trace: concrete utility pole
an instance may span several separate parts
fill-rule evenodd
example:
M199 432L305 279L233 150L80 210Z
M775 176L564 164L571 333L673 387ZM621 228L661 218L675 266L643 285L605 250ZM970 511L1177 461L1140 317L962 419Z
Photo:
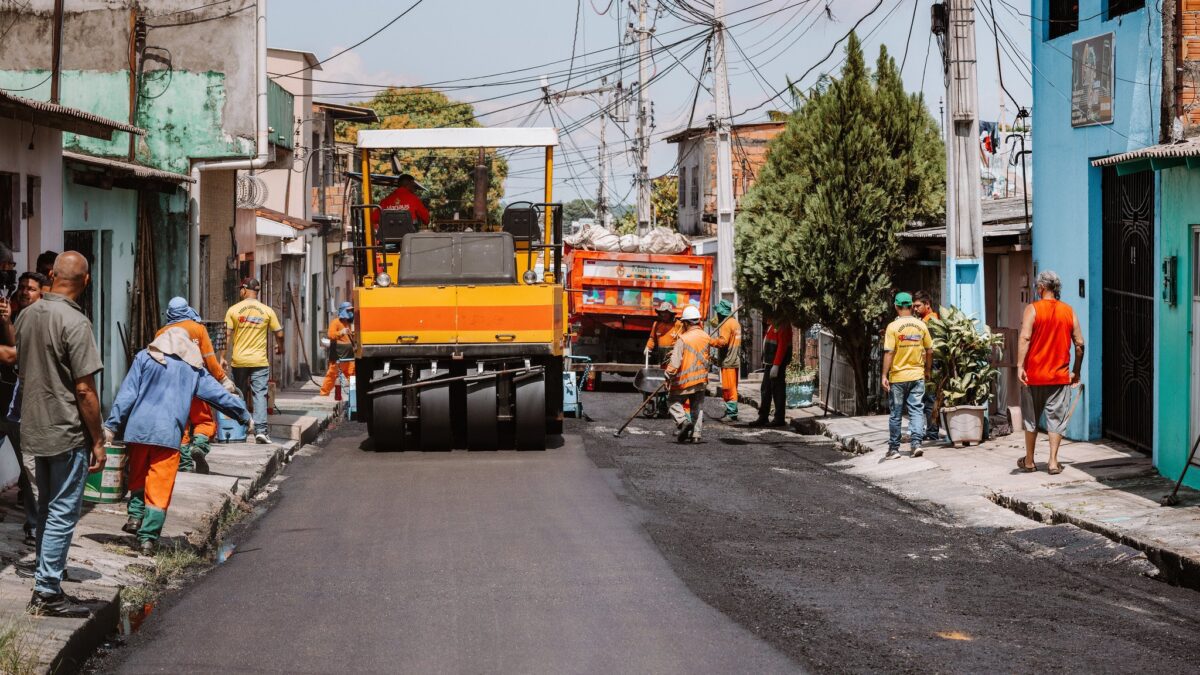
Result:
M63 42L63 31L64 11L63 0L55 0L53 11L51 85L50 102L56 104L61 103L61 93L60 89L61 79L61 66Z
M947 207L946 264L943 302L953 305L982 322L986 320L984 293L984 260L980 197L978 94L973 0L946 0L945 47L947 95Z
M725 29L723 24L724 0L714 0L714 83L717 177L717 256L718 290L722 298L728 299L736 305L736 292L734 284L734 226L735 204L733 192L732 159L732 116L729 92L725 43Z
M600 139L598 164L599 174L599 181L595 212L597 221L605 227L609 226L606 177L607 179L607 151L606 132L607 120L612 112L612 99L610 94L614 91L621 92L623 85L619 82L615 85L608 85L606 76L601 82L601 86L595 88L583 90L573 90L555 93L546 84L542 87L546 103L550 104L552 100L560 103L564 99L572 97L600 97L597 102L601 109L600 122Z
M649 175L650 117L650 103L647 94L650 62L649 57L652 30L647 26L648 0L637 0L636 4L630 2L630 10L638 13L638 27L634 30L638 43L638 123L636 139L636 150L638 157L638 171L636 179L637 195L636 203L638 230L643 233L648 229L651 219L651 183Z

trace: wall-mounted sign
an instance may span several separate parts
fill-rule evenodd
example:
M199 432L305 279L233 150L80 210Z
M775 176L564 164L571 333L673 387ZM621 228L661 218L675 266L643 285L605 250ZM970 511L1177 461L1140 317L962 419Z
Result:
M1113 123L1114 77L1114 35L1110 33L1072 43L1072 64L1071 123L1073 127Z

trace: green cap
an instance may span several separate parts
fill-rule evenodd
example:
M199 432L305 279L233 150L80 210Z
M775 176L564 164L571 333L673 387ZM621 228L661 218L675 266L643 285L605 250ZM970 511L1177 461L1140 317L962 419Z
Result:
M913 301L911 294L907 292L900 292L895 297L894 305L898 307L912 307Z
M732 314L732 304L727 300L723 299L718 304L715 309L716 314L723 316L728 316Z

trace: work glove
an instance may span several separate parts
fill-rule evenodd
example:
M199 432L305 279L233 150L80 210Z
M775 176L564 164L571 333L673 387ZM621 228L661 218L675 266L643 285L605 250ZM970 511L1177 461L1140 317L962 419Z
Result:
M241 397L241 393L231 378L227 375L219 382L227 392L234 396Z
M770 379L775 379L779 377L780 370L780 366L776 365L772 365L769 374Z

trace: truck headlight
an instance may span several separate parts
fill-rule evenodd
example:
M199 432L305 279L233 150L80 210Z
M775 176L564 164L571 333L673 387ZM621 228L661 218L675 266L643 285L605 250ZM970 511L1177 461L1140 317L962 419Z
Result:
M375 285L381 287L389 287L392 283L390 276L385 272L378 275L375 279Z

